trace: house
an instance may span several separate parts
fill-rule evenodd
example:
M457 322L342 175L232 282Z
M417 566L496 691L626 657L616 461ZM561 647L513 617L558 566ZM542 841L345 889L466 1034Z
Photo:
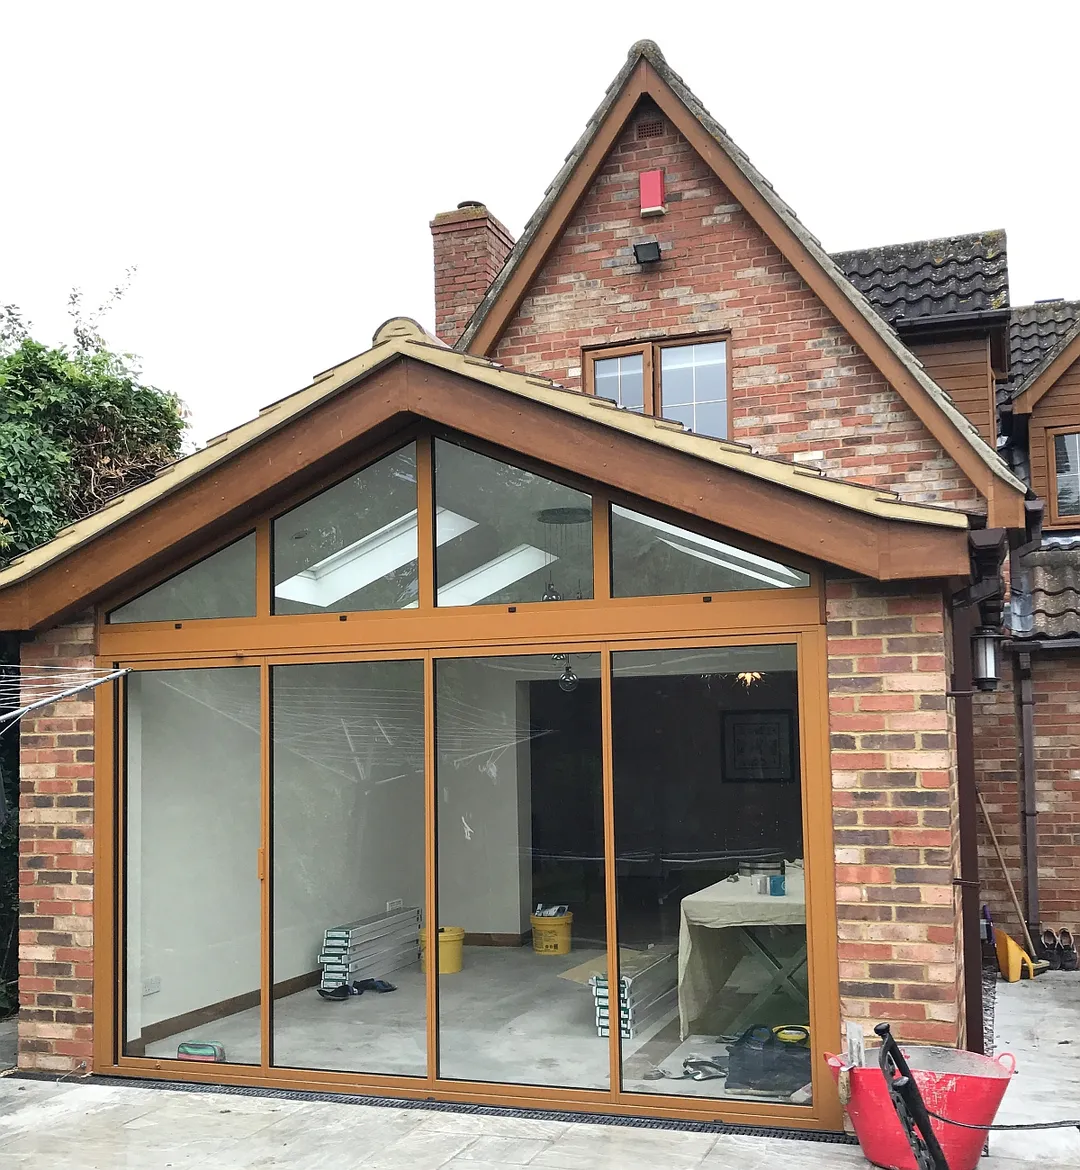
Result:
M1075 333L1062 308L1011 309L1002 232L830 256L648 41L637 43L518 241L475 201L434 217L435 330L392 316L367 348L0 572L0 627L23 631L23 662L128 670L123 679L24 719L22 828L25 854L19 1061L27 1069L70 1071L837 1129L841 1110L820 1053L838 1049L844 1024L889 1020L905 1040L979 1048L982 1032L977 874L990 868L977 817L977 775L1015 859L1021 730L1014 689L1035 688L1032 780L1056 800L1041 906L1066 914L1068 799L1061 726L1076 613L1065 529L1076 500L1068 411ZM1057 493L1041 528L1038 491Z

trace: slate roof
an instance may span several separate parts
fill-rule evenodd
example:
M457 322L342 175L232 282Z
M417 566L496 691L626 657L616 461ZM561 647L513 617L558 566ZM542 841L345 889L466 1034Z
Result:
M1008 397L1013 398L1038 370L1062 345L1071 334L1080 320L1080 301L1057 300L1037 301L1034 305L1014 307L1011 312L1009 333L1010 377L1007 386Z
M1025 555L1022 559L1022 574L1028 591L1014 594L1013 613L1014 637L1043 640L1080 636L1080 558L1075 545L1045 547Z
M891 323L950 313L967 313L1008 307L1009 299L1006 234L1003 229L878 247L832 254L832 259L885 319Z

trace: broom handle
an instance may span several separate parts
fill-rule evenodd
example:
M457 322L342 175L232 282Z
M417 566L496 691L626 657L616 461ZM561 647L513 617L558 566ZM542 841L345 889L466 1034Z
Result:
M1033 959L1037 954L1025 919L999 843L981 792L976 790L978 801L1007 884L1008 889L1029 949L1029 954Z

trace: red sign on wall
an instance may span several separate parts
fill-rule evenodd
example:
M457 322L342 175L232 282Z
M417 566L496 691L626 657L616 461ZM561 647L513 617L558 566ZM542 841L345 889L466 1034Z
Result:
M653 170L639 173L640 211L641 216L651 216L666 214L664 182L664 170Z

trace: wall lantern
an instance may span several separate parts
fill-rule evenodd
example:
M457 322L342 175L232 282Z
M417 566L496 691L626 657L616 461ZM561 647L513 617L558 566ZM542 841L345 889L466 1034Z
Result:
M658 262L661 257L660 244L656 241L644 241L633 244L633 251L636 262L641 265Z
M1003 636L997 631L987 627L979 627L972 636L972 677L975 687L982 691L996 691L1000 680L998 645Z

